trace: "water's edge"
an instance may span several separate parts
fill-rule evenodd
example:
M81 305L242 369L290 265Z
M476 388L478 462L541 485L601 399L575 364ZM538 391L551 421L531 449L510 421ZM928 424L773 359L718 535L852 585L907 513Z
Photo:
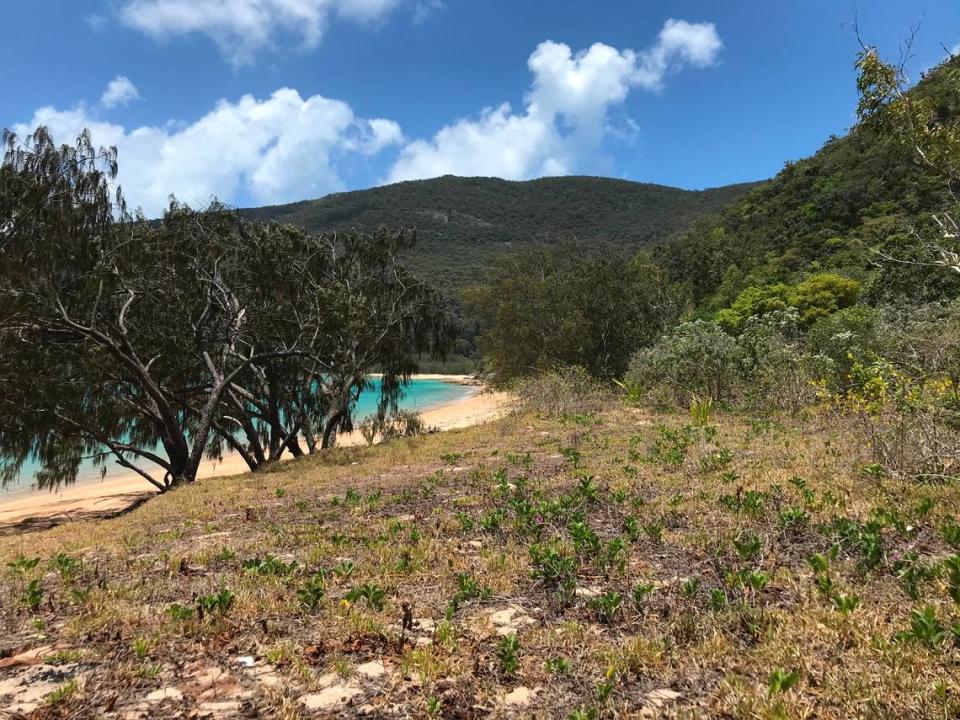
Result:
M466 400L477 392L477 388L456 379L445 380L438 378L421 379L413 378L405 389L404 394L398 403L400 409L413 410L420 413ZM58 494L61 489L95 484L113 479L130 475L131 471L113 463L108 463L106 475L102 475L102 469L90 463L82 466L75 482L58 490L42 491L37 489L34 482L36 466L24 468L18 481L0 489L0 503L43 492ZM378 379L374 378L374 387L362 393L355 409L355 416L358 420L374 413L379 395Z

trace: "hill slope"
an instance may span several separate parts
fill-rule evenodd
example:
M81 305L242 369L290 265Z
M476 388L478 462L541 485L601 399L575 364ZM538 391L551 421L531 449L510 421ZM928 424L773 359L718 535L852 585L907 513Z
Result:
M882 263L868 248L882 248L900 257L910 252L910 229L930 222L929 213L942 207L946 197L942 183L931 179L919 166L914 152L859 126L842 138L831 138L814 156L787 165L776 177L748 193L718 215L701 219L687 232L659 248L658 257L677 282L686 284L695 303L706 310L724 307L742 288L795 279L811 271L834 270L866 282L865 297L872 302L929 300L958 293L960 284L945 273L932 273L922 267ZM957 117L960 112L960 87L949 77L949 71L960 69L960 57L954 57L933 70L909 92L933 99L940 117Z
M291 223L316 232L356 228L367 229L381 225L416 228L419 242L408 259L410 266L449 293L481 276L482 269L499 252L521 243L573 240L581 242L610 242L634 250L671 237L687 228L695 219L718 210L739 198L756 184L733 185L704 191L689 191L670 187L597 177L560 177L518 182L489 178L464 178L449 176L429 180L405 182L366 190L334 194L315 200L242 211L248 218Z

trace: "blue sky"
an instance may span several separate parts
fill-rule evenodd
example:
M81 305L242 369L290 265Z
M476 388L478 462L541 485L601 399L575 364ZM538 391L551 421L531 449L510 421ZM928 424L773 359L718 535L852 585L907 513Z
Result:
M713 2L476 0L6 0L0 61L9 70L0 77L0 124L22 133L42 121L64 142L81 127L91 127L96 142L119 146L122 183L129 199L154 215L170 193L198 205L215 195L238 206L289 201L399 180L447 173L524 178L550 174L599 174L694 188L770 177L786 162L813 153L832 133L841 134L852 124L856 97L852 65L858 46L851 27L854 4L835 0ZM905 2L862 0L856 4L862 36L892 56L912 25L921 23L910 68L915 75L944 57L943 47L960 46L960 3L948 0Z

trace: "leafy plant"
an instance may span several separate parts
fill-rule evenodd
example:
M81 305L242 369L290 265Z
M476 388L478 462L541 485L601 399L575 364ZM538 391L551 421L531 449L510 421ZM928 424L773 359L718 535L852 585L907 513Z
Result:
M906 594L913 600L920 600L920 584L931 580L934 575L933 569L928 566L915 552L906 552L894 564L894 569Z
M429 696L426 701L426 713L428 718L438 718L442 716L442 703L440 699L434 696Z
M204 615L217 615L224 618L229 612L233 606L235 599L235 595L229 589L225 588L216 593L198 597L197 599L198 613L202 621Z
M728 584L732 587L740 588L747 592L760 592L765 588L769 581L769 574L764 572L754 570L746 568L738 571L728 573L727 578Z
M311 575L304 583L302 587L298 590L297 595L301 606L311 612L316 610L319 606L326 593L325 580L325 574L317 572Z
M358 599L363 599L370 608L379 612L384 610L386 594L383 589L373 584L368 583L354 588L345 596L351 603L355 603Z
M461 531L465 533L472 531L474 529L475 523L472 517L465 512L462 511L457 513L455 517L460 524Z
M501 669L505 675L510 676L514 675L519 666L519 657L520 645L516 634L510 634L503 637L499 642L497 648L497 656L500 662Z
M576 575L578 564L576 559L554 544L534 544L529 547L533 578L542 582L545 586L563 591L571 591L576 581Z
M59 551L51 560L51 567L59 573L64 584L70 585L82 568L82 561Z
M658 429L659 436L651 448L650 453L652 459L657 460L668 466L681 466L685 459L687 449L694 439L692 428L686 426L676 430L661 425Z
M873 569L877 567L883 562L885 555L885 547L882 534L885 522L877 516L872 516L865 522L861 522L847 518L841 517L835 519L832 528L843 546L859 553L861 557L861 565L866 569Z
M737 513L744 512L756 516L762 513L764 506L764 494L758 491L750 490L743 492L742 489L738 489L736 494L724 494L719 499L719 504L732 512Z
M651 541L657 544L661 544L663 541L663 531L665 527L665 524L662 518L659 518L643 526L643 531Z
M733 539L734 548L741 559L748 560L757 557L760 553L762 545L760 538L755 532L749 529L743 529Z
M935 609L929 605L919 609L912 610L910 616L910 629L899 633L894 638L899 641L908 641L922 644L932 649L942 644L946 636L947 631L937 617Z
M193 609L179 604L180 603L174 603L166 608L166 614L176 621L183 622L187 621L193 618L195 613Z
M575 491L580 498L586 502L596 502L599 497L599 490L594 480L594 476L583 473L579 477Z
M960 526L952 516L946 520L941 526L941 534L945 542L955 549L960 549Z
M651 583L636 585L632 592L633 602L638 609L643 609L646 605L647 599L656 587Z
M268 575L283 576L291 574L297 569L298 565L296 560L291 560L288 564L269 554L264 557L245 560L242 564L243 569L248 572L263 575Z
M43 598L44 590L40 579L34 578L26 585L21 595L21 602L32 611L38 611Z
M571 447L562 447L560 450L560 454L564 456L574 469L579 468L582 460L582 453L575 448Z
M482 531L489 533L494 533L500 530L506 518L506 512L500 508L495 508L486 515L481 518L479 525Z
M681 585L681 592L684 597L691 598L696 595L700 587L700 582L699 578L693 577L688 577Z
M809 519L809 513L801 507L793 505L783 508L778 512L777 519L777 524L780 529L785 530L795 530L807 526Z
M332 571L339 579L349 579L357 569L355 564L349 560L344 560L332 569Z
M768 694L772 696L774 694L786 692L796 685L800 678L800 672L795 670L787 672L781 669L775 669L771 674L768 681Z
M575 519L570 524L569 528L572 541L575 549L580 557L587 557L596 555L600 552L602 545L601 541L597 533L582 519Z
M860 600L860 596L854 593L848 594L837 593L831 596L831 601L836 610L843 615L847 615L854 611L859 606Z
M725 469L732 463L733 457L732 452L726 448L719 448L710 451L703 455L698 459L698 466L701 472L706 474Z
M955 603L960 604L960 555L955 554L945 559L942 564L947 576L947 590L951 598Z
M588 601L588 606L595 615L603 622L609 625L613 623L622 605L622 597L619 593L612 591L608 591L596 597L592 598Z
M711 607L716 611L723 609L726 605L728 600L726 592L721 588L712 588L710 594Z
M18 576L23 577L37 566L40 561L40 557L29 559L21 555L17 557L14 561L8 563L8 567Z
M482 586L473 578L469 574L461 573L457 575L457 581L458 589L451 600L447 610L447 615L449 619L459 608L462 603L474 599L486 600L490 598L492 594L491 589L486 586Z

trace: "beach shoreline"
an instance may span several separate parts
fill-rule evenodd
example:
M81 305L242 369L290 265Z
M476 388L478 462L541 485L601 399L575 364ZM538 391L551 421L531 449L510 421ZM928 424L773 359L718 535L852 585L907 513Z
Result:
M33 491L0 498L0 529L37 522L60 522L119 513L159 493L143 478L132 472L69 486L55 492ZM416 376L417 379L438 380L457 384L473 386L477 389L456 400L425 407L419 411L427 428L443 431L479 424L503 416L510 404L510 397L506 393L485 391L480 383L470 376L425 374ZM198 472L198 479L244 474L251 471L237 453L229 453L219 461L211 460L203 462ZM366 442L357 430L338 436L337 447L362 446Z

